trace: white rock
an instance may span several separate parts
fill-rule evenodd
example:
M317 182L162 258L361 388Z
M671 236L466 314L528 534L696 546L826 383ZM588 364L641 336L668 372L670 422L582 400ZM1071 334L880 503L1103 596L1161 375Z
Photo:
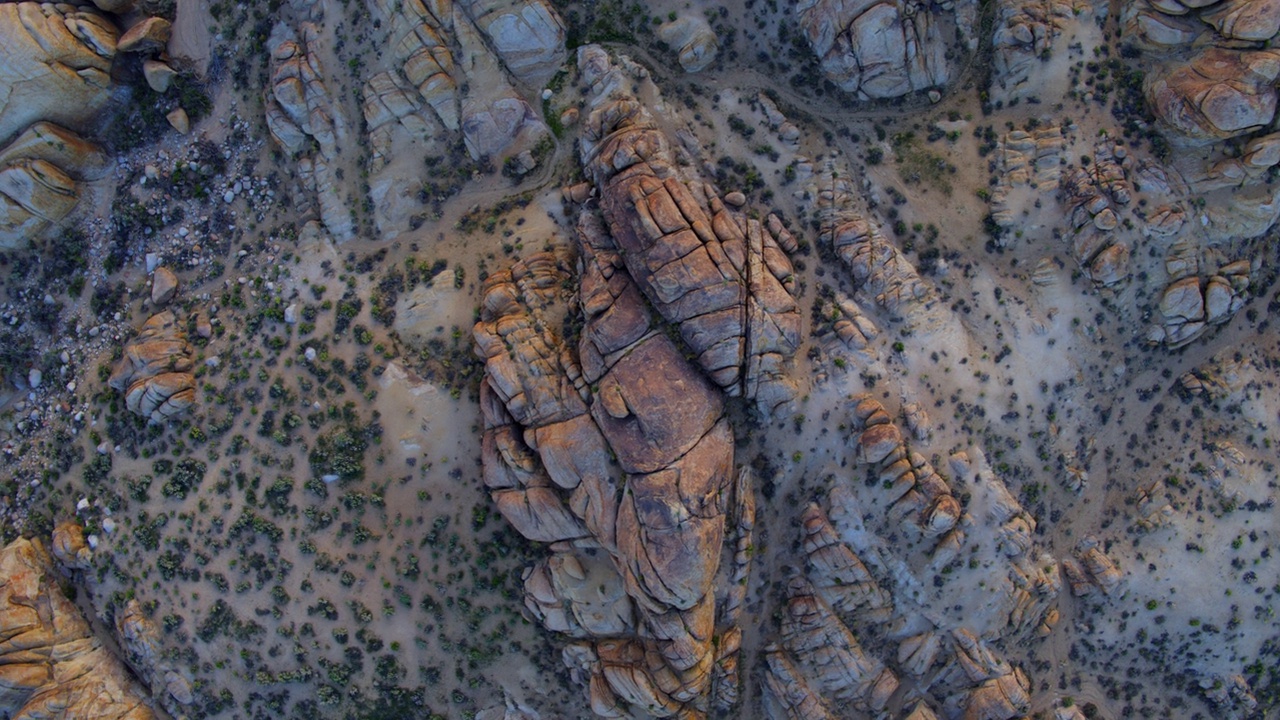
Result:
M328 474L321 477L322 481L326 483L333 483L339 479L339 475L333 474Z
M88 509L91 506L87 498L82 497L77 503L76 507L76 511L81 512Z
M235 198L235 194L232 190L228 189L223 195L223 199L225 203L229 204L233 202Z
M295 303L286 307L284 313L284 319L287 324L295 324L297 321L297 304Z
M117 526L116 521L111 518L104 518L101 523L102 530L107 534L113 534Z
M315 361L317 354L313 347L308 347L304 354L306 361L310 363Z
M31 388L39 388L43 378L42 372L38 369L32 368L29 373L28 378L28 383Z

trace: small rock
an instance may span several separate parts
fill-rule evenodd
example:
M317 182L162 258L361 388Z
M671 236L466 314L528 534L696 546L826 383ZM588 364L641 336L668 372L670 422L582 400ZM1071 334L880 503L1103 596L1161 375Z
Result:
M305 352L304 356L307 362L311 363L315 361L317 356L316 350L312 347L308 347Z
M744 193L737 191L733 191L724 196L725 203L734 207L741 207L746 204L746 199Z
M146 270L148 274L152 273L159 266L160 258L157 253L147 253L145 257Z
M295 303L286 307L284 311L284 319L287 324L296 324L297 320L297 304Z
M42 372L39 369L33 368L29 371L28 378L29 386L34 389L39 388L43 378Z
M179 283L177 276L166 267L158 267L155 271L153 278L151 297L152 303L158 306L163 306L169 303L176 293Z
M941 93L937 90L930 90L928 93L928 97L931 103L938 103L942 98Z
M225 203L229 204L233 202L235 198L235 193L229 188L223 195L223 199ZM240 252L243 254L243 251Z

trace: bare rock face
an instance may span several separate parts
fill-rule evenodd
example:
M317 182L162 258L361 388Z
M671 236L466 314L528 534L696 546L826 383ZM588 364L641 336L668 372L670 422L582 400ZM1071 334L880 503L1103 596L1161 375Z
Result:
M195 700L190 680L167 660L163 658L159 632L154 622L146 616L140 603L135 599L131 599L116 614L115 623L118 636L121 641L129 663L149 685L153 697L160 699L167 706L174 702L180 705L189 705Z
M1159 322L1147 335L1151 343L1179 347L1194 341L1213 326L1223 324L1232 318L1249 298L1249 262L1239 261L1220 268L1218 272L1206 278L1193 275L1177 279L1165 288L1159 303Z
M318 150L315 154L302 157L299 164L304 183L316 195L321 221L337 240L351 239L355 229L350 210L339 189L340 183L333 167L346 144L347 132L344 116L332 98L315 46L319 41L320 31L313 23L302 23L300 37L282 25L274 30L269 45L273 67L270 96L267 102L266 123L273 139L288 153L299 154L314 140Z
M659 38L677 51L680 65L686 72L695 73L704 69L714 61L719 48L718 39L704 17L687 15L660 25L657 32Z
M953 71L947 59L947 45L954 40L944 30L943 11L934 6L896 0L884 0L877 2L846 2L842 0L797 0L795 8L802 29L828 78L841 89L865 99L893 98L946 85Z
M1280 75L1280 52L1269 50L1233 50L1210 46L1183 64L1173 64L1147 77L1146 92L1151 107L1170 141L1191 146L1202 145L1249 133L1268 125L1274 117L1278 100L1274 83Z
M546 0L459 0L478 29L490 38L497 56L519 82L535 85L551 77L565 60L565 29L561 19Z
M70 127L80 127L91 120L107 105L112 87L110 74L116 50L118 31L112 21L92 7L21 2L0 4L0 139L10 138L24 128L42 120Z
M584 168L599 190L601 209L631 277L660 314L679 328L681 337L714 382L730 394L754 398L766 417L785 406L795 392L783 372L783 365L799 345L800 311L786 284L794 273L770 220L758 221L729 209L712 187L696 178L683 179L675 166L669 141L645 107L619 89L625 81L600 47L588 46L580 49L579 66L596 95L580 148Z
M588 640L565 659L589 688L596 713L611 717L621 700L663 717L706 702L716 656L710 640L717 625L713 585L724 539L725 494L732 462L732 443L718 390L682 357L671 340L653 329L642 299L604 229L585 215L581 232L581 304L586 317L577 354L549 329L567 267L551 255L537 255L489 278L475 333L477 351L487 364L483 389L485 480L505 517L528 538L581 545L578 553L558 553L526 574L527 607L548 629ZM656 375L665 379L658 387L646 379Z
M124 393L126 406L129 410L158 423L184 413L195 403L195 383L193 373L192 349L174 314L168 310L148 318L138 335L125 344L124 354L108 380L111 387Z
M54 528L51 547L53 555L63 567L72 570L83 570L89 568L92 560L92 551L87 544L82 527L76 521L64 521Z
M64 126L82 128L93 120L108 103L112 88L110 74L116 51L117 30L111 20L93 8L27 3L0 3L0 142L9 141L0 151L0 250L17 249L52 223L63 219L75 208L80 195L80 181L99 176L106 162L100 150Z
M151 720L155 717L143 692L132 679L125 667L101 645L74 604L61 593L50 555L39 541L19 539L0 550L0 624L7 642L0 649L0 712L9 717L36 718L100 718L104 720Z
M1081 0L1001 0L998 4L998 18L992 41L993 46L991 99L1008 101L1033 95L1040 89L1033 80L1037 66L1054 51L1056 42L1076 16L1085 12L1089 7L1089 3Z
M157 306L162 307L170 302L178 291L179 281L175 273L167 267L160 266L156 270L152 279L151 302Z

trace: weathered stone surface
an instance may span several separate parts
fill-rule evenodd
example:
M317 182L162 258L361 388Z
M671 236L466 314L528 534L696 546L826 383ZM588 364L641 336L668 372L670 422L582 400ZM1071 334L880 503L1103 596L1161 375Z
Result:
M61 523L53 531L51 549L54 557L66 568L70 570L83 570L90 567L92 559L92 551L87 544L82 527L72 519Z
M993 100L1009 100L1033 95L1041 89L1032 85L1031 78L1037 66L1052 52L1055 42L1075 16L1087 10L1087 3L1076 0L1002 0L997 4L998 12L996 28L992 38L993 45L991 96Z
M863 98L890 98L945 85L952 71L946 56L948 39L944 34L940 9L897 0L881 0L877 2L845 2L841 0L798 0L794 6L803 31L827 76L841 89Z
M1277 102L1275 82L1280 73L1280 50L1232 50L1209 46L1183 64L1170 64L1148 75L1145 90L1151 108L1171 142L1194 146L1206 144L1248 133L1267 125L1274 118Z
M160 638L160 633L155 624L146 615L140 602L135 598L129 600L122 609L117 610L115 620L116 629L130 666L150 685L152 696L168 706L174 703L185 706L194 703L194 695L191 682L184 673L164 658Z
M117 51L121 53L142 52L151 52L165 48L171 34L172 24L168 20L158 17L148 17L129 28L124 34L120 36L117 45Z
M31 124L43 120L81 129L102 111L109 99L112 86L110 75L116 48L118 32L111 20L93 8L23 2L0 4L0 140L7 139Z
M178 73L167 63L156 60L145 60L143 66L144 76L150 88L159 93L165 93L169 88L173 79Z
M704 17L692 15L685 15L660 25L657 32L659 38L676 50L681 67L688 73L700 72L714 61L719 48L718 39Z
M531 84L545 82L563 63L566 57L564 25L552 6L543 0L460 0L477 27L488 36L498 57L519 82Z
M640 291L626 274L613 242L593 215L584 215L579 241L582 252L580 298L585 319L578 355L550 330L568 267L545 253L490 275L475 332L477 353L487 362L483 388L485 480L504 515L530 539L583 541L598 548L595 558L560 553L526 573L526 606L550 629L586 639L619 638L588 643L565 657L590 692L596 713L611 717L619 700L668 716L710 692L716 602L712 591L724 538L725 493L732 468L732 440L718 390L682 357L668 336L653 333ZM665 380L660 386L651 382L654 373Z
M174 298L179 286L179 280L171 269L161 266L156 269L152 278L151 301L154 305L161 307L168 304Z
M298 154L305 150L310 139L314 140L318 151L301 159L299 166L304 185L317 195L321 220L336 240L350 239L354 233L354 223L347 203L341 193L334 165L344 147L347 136L346 121L339 105L333 101L315 45L319 44L320 30L313 23L302 23L300 37L281 25L276 28L269 43L272 68L270 96L267 101L266 123L272 137L287 153Z
M120 661L103 648L76 606L62 594L49 552L36 540L18 539L0 551L0 626L7 641L0 648L0 687L5 688L0 699L0 713L17 718L92 718L106 720L151 720L155 717L144 695Z
M786 406L794 392L783 375L783 365L799 345L800 320L798 306L785 285L794 271L769 226L730 210L709 186L697 179L682 179L677 172L668 139L644 106L616 89L625 80L600 47L587 46L579 50L579 67L596 94L581 144L583 166L600 191L600 206L629 274L662 316L679 326L681 336L713 381L731 395L753 397L766 416Z
M1209 24L1225 37L1238 40L1263 42L1272 39L1280 30L1280 0L1226 0L1200 15L1201 20Z
M124 393L127 408L153 422L161 422L181 414L190 408L195 402L192 350L174 314L168 310L148 318L137 336L125 344L123 356L109 378L109 386Z

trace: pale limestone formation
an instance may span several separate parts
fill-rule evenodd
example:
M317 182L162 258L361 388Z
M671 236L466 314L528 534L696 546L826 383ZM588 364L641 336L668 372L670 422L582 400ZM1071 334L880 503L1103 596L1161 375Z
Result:
M153 720L155 716L144 693L118 659L101 645L77 607L62 594L51 556L38 540L18 539L0 551L0 626L7 641L0 648L0 714L16 718L91 718L103 720Z
M124 393L127 408L157 424L186 412L195 402L192 350L176 317L170 310L150 317L136 336L126 343L123 356L110 376L109 386Z
M601 209L629 273L660 314L679 328L681 337L716 384L730 394L753 398L765 416L782 411L796 391L785 375L785 364L799 345L800 318L798 305L788 289L794 270L780 245L777 219L760 221L730 209L711 186L696 178L682 178L675 165L668 138L642 104L618 88L623 85L622 70L612 66L605 51L595 45L580 49L579 66L595 94L581 144L582 164L599 191Z

